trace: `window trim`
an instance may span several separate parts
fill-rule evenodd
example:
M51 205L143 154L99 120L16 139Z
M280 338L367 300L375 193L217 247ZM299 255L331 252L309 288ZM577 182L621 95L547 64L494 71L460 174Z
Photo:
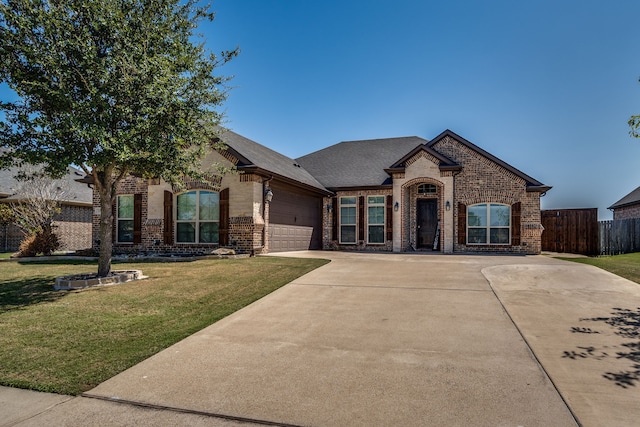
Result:
M174 243L177 245L220 245L220 192L209 189L192 189L174 194L174 207L173 211L174 217ZM200 220L200 196L201 192L213 193L218 195L218 220ZM179 206L178 201L178 197L190 193L196 193L196 202L195 209L196 215L195 219L185 220L179 220L178 211ZM200 242L200 223L218 223L218 242ZM182 223L194 223L195 231L195 238L193 242L179 241L178 224Z
M376 245L384 245L386 242L386 199L384 195L368 195L367 198L367 244ZM370 221L369 211L369 207L375 207L382 208L383 219L380 224L371 224ZM370 242L370 227L379 227L382 226L382 242ZM370 203L369 199L374 197L383 199L381 203Z
M115 217L115 228L116 238L115 242L118 244L134 244L135 222L135 198L134 194L120 194L116 196ZM121 218L119 214L120 208L119 210L121 197L131 197L132 215L130 218ZM130 221L132 229L130 241L122 241L120 238L120 229L119 225L120 221Z
M338 214L339 228L338 233L339 243L342 244L354 245L357 244L358 236L357 237L358 229L358 196L341 196L337 199L339 200L338 207ZM354 223L343 224L342 215L343 199L348 199L354 199L354 203L345 204L345 207L354 208ZM343 226L348 226L354 228L354 241L343 241L343 234L342 230Z
M512 241L512 221L511 217L512 213L512 206L504 203L483 202L467 206L466 214L466 244L474 246L510 246ZM509 222L507 226L491 226L491 206L500 206L508 208L508 218ZM472 207L481 205L486 205L486 226L470 226L469 213ZM504 243L491 243L491 229L507 229L509 234L508 242ZM471 235L470 230L477 230L479 229L485 229L487 241L483 243L470 242Z

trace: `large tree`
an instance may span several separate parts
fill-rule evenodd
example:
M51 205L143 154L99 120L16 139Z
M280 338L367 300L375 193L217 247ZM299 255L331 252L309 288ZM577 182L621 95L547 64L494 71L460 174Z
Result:
M215 74L216 69L234 57L239 50L222 51L218 56L206 50L200 36L194 32L201 21L214 19L207 7L200 7L193 0L0 0L0 82L5 82L19 95L16 102L0 102L0 111L4 111L4 119L0 126L0 146L8 149L0 158L0 165L45 164L47 172L54 176L63 174L69 164L79 165L90 178L100 199L100 242L98 275L109 275L111 264L113 215L112 210L118 183L129 174L159 177L175 184L183 175L202 176L197 167L207 148L217 148L216 127L222 120L220 105L226 99L228 78Z

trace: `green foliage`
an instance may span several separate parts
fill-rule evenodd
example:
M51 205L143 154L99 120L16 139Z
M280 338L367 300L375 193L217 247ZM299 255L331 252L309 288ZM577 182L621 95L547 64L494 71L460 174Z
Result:
M61 176L70 164L77 164L91 177L100 198L103 212L101 222L107 225L101 229L101 273L106 274L110 266L111 240L109 227L113 220L109 207L113 201L117 183L129 174L158 177L175 184L184 174L198 179L209 171L199 170L199 161L208 148L222 148L215 135L223 115L217 110L226 98L228 78L217 75L214 70L234 57L239 50L224 51L217 56L206 51L194 31L202 20L213 20L213 14L193 0L91 0L0 0L0 82L5 82L19 95L16 102L0 102L0 111L5 114L0 130L0 165L45 164L45 172L53 176Z
M6 82L19 96L19 101L0 104L6 115L0 134L0 142L11 149L5 159L47 164L50 172L63 173L68 165L74 163L86 168L88 172L136 173L163 177L171 182L184 173L194 174L195 161L215 136L213 125L220 123L222 115L215 110L226 97L225 78L214 75L214 69L233 57L238 51L223 52L221 56L207 55L202 45L193 42L195 28L202 19L213 19L213 14L195 6L195 1L161 0L150 2L139 0L69 0L58 2L43 0L8 0L0 4L0 80Z

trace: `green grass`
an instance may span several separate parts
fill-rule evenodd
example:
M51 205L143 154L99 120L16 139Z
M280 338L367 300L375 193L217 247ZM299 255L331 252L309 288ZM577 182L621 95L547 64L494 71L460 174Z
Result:
M115 269L141 269L148 279L113 286L89 288L81 291L54 291L52 286L56 276L97 271L97 264L90 262L0 263L0 384L43 391L74 395L90 389L109 378L258 299L300 276L328 262L324 260L263 257L230 260L206 260L178 263L130 263L113 265Z
M0 259L9 259L13 253L14 252L0 252Z
M593 265L640 284L640 252L620 255L594 258L560 258L570 261Z

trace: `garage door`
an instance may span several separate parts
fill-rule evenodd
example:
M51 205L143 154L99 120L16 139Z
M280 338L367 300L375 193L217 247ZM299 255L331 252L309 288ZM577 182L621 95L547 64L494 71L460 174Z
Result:
M269 245L269 252L293 251L298 250L321 249L322 196L305 191L280 182L272 182L271 185L274 195L270 204Z
M297 226L278 224L269 224L269 251L272 252L293 251L308 250L312 248L313 227Z

